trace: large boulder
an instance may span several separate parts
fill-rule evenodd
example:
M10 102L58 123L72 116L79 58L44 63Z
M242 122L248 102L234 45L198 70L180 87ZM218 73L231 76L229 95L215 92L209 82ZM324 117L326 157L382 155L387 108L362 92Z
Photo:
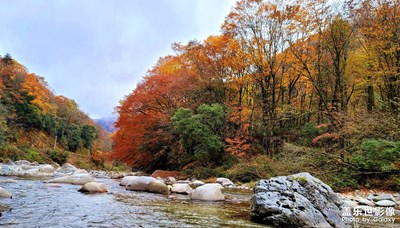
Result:
M126 185L126 189L128 190L139 191L145 191L147 190L147 186L150 182L155 181L157 181L157 179L152 177L144 176L140 176L138 177L133 179Z
M12 194L8 192L8 191L1 187L0 188L0 198L12 198Z
M225 198L221 191L221 187L220 187L216 184L206 184L199 187L194 190L191 196L191 199L196 200L215 201L221 201L225 199Z
M76 174L72 175L55 178L54 179L47 181L50 183L61 183L68 184L83 185L90 182L95 182L95 180L91 175L87 174Z
M22 170L21 167L14 164L9 164L11 165L2 165L0 168L0 175L3 176L18 176L21 170Z
M268 180L260 180L256 185L253 196L251 200L251 217L253 221L273 225L279 227L343 227L347 225L342 222L342 215L341 208L343 204L338 195L330 187L308 173L300 173L289 176L283 176L272 178Z
M9 162L8 164L1 164L0 167L0 175L7 176L11 176L32 177L37 177L41 178L46 177L53 177L54 175L54 168L50 165L44 164L46 165L42 165L31 163L28 161L22 160L14 163Z
M156 180L157 181L152 181L147 185L147 189L146 190L153 193L158 193L168 195L169 193L169 189L167 185L160 181Z
M85 184L77 191L91 193L103 193L108 191L106 185L104 183L90 182Z
M135 179L139 177L136 176L126 176L122 178L120 184L122 186L127 186L129 182L130 182Z
M184 184L176 183L178 184L173 184L171 190L171 192L181 194L191 194L193 193L193 189L188 185L190 184Z

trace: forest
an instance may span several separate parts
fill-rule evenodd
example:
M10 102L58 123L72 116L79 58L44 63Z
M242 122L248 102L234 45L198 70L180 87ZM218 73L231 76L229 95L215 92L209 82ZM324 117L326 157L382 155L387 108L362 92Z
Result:
M240 0L227 16L221 27L221 33L201 41L194 40L184 44L175 42L172 47L175 54L161 58L131 93L123 99L117 109L119 117L116 123L117 131L112 135L113 143L112 157L120 161L127 162L131 167L149 172L159 169L180 170L199 178L223 176L242 182L307 171L337 189L368 187L400 189L400 3L395 0L369 0L349 1L339 4L335 1L317 0L276 1ZM17 94L23 102L15 108L16 119L6 123L47 130L46 117L53 109L40 99L32 99L28 85L21 84L27 88L25 94ZM28 111L35 115L39 109L44 114L40 123L17 118L21 104L34 103L20 111ZM68 132L58 134L66 136L64 145L76 150L75 144L70 145L69 138L74 128L70 126ZM6 103L9 96L2 94L2 104ZM84 147L91 144L83 137ZM59 111L62 120L70 120ZM56 97L55 102L69 102Z
M109 140L109 136L101 127L96 124L84 113L79 108L76 102L63 96L56 96L48 87L44 78L33 73L29 73L25 67L12 58L10 54L0 57L0 160L5 160L10 159L15 161L24 159L41 163L50 162L56 162L63 165L67 160L70 152L96 158L99 152L108 151L112 148Z

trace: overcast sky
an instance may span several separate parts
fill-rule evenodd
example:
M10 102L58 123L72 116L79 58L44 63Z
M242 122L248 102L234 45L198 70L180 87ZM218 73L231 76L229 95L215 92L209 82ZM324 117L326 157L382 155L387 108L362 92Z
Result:
M171 42L186 42L193 39L204 40L207 36L218 34L223 20L235 3L235 0L114 0L37 0L33 1L21 0L0 0L0 56L9 53L32 72L44 77L53 91L58 95L63 95L73 99L79 104L81 109L94 118L104 117L111 115L121 99L132 91L145 73L150 68L155 64L159 57L171 54Z

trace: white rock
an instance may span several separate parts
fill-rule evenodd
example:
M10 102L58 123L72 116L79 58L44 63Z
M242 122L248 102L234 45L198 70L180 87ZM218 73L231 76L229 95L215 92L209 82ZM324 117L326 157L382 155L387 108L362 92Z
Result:
M50 183L63 183L68 184L83 185L90 182L94 182L95 180L91 175L87 174L75 174L73 175L60 177L47 181Z
M66 164L62 165L63 166L56 171L62 173L67 173L71 174L78 170L77 168L69 163L64 163Z
M18 176L19 172L21 171L21 167L16 165L2 165L0 168L0 175L3 176Z
M396 203L390 200L379 200L381 201L377 201L376 204L375 202L376 206L387 207L393 207L397 204Z
M355 201L356 201L361 205L365 205L370 206L372 207L376 205L372 202L368 200L361 197L357 197L356 199L355 197Z
M230 186L234 186L234 183L230 180L227 178L226 178L220 177L222 178L218 178L217 177L216 182L221 184L223 187Z
M83 169L79 169L75 171L74 174L87 174L89 173L85 170Z
M12 198L12 194L8 192L8 191L1 187L0 188L0 198Z
M167 185L162 182L158 180L154 181L152 181L147 185L147 189L146 190L153 193L158 193L168 195L169 193L169 189Z
M20 166L23 165L31 166L31 162L30 162L26 160L18 160L20 161L16 161L15 164Z
M175 193L184 194L191 194L193 193L193 189L187 184L182 184L176 183L178 184L173 184L171 190L171 192Z
M121 186L125 186L134 179L139 178L136 176L126 176L122 178L120 184Z
M343 201L345 205L346 203L347 207L357 207L358 205L359 204L355 201L348 199L347 199Z
M191 199L196 200L216 201L220 201L225 199L224 195L222 194L221 189L220 187L214 184L206 184L204 185L199 187L195 189L191 196Z
M381 194L379 195L374 197L373 200L374 201L388 200L395 201L394 197L392 196L394 195L388 194Z
M196 180L192 182L191 185L196 186L196 187L199 186L206 184L204 182L199 180Z
M40 166L39 171L39 172L48 173L54 173L54 167L51 165L48 164Z
M85 184L77 191L83 192L94 193L103 193L108 191L106 185L104 183L90 182Z
M128 190L141 191L145 191L147 190L147 186L150 182L155 181L157 181L157 179L152 177L144 176L140 176L136 178L135 178L129 182L128 183L126 186L127 191Z

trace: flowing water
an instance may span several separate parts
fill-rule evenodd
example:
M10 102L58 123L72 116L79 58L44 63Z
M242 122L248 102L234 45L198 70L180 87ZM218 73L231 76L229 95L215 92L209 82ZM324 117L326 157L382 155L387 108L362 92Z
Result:
M0 226L13 227L140 227L266 227L249 221L249 205L250 191L224 192L229 200L222 202L197 202L186 200L184 196L174 200L169 199L165 196L151 193L126 191L116 180L108 179L101 179L97 181L106 183L109 193L99 194L85 194L77 191L81 186L63 184L57 185L45 183L41 180L21 180L16 183L0 183L0 186L12 193L13 199L0 199L0 209L5 210L0 218ZM1 176L0 180L9 179Z

